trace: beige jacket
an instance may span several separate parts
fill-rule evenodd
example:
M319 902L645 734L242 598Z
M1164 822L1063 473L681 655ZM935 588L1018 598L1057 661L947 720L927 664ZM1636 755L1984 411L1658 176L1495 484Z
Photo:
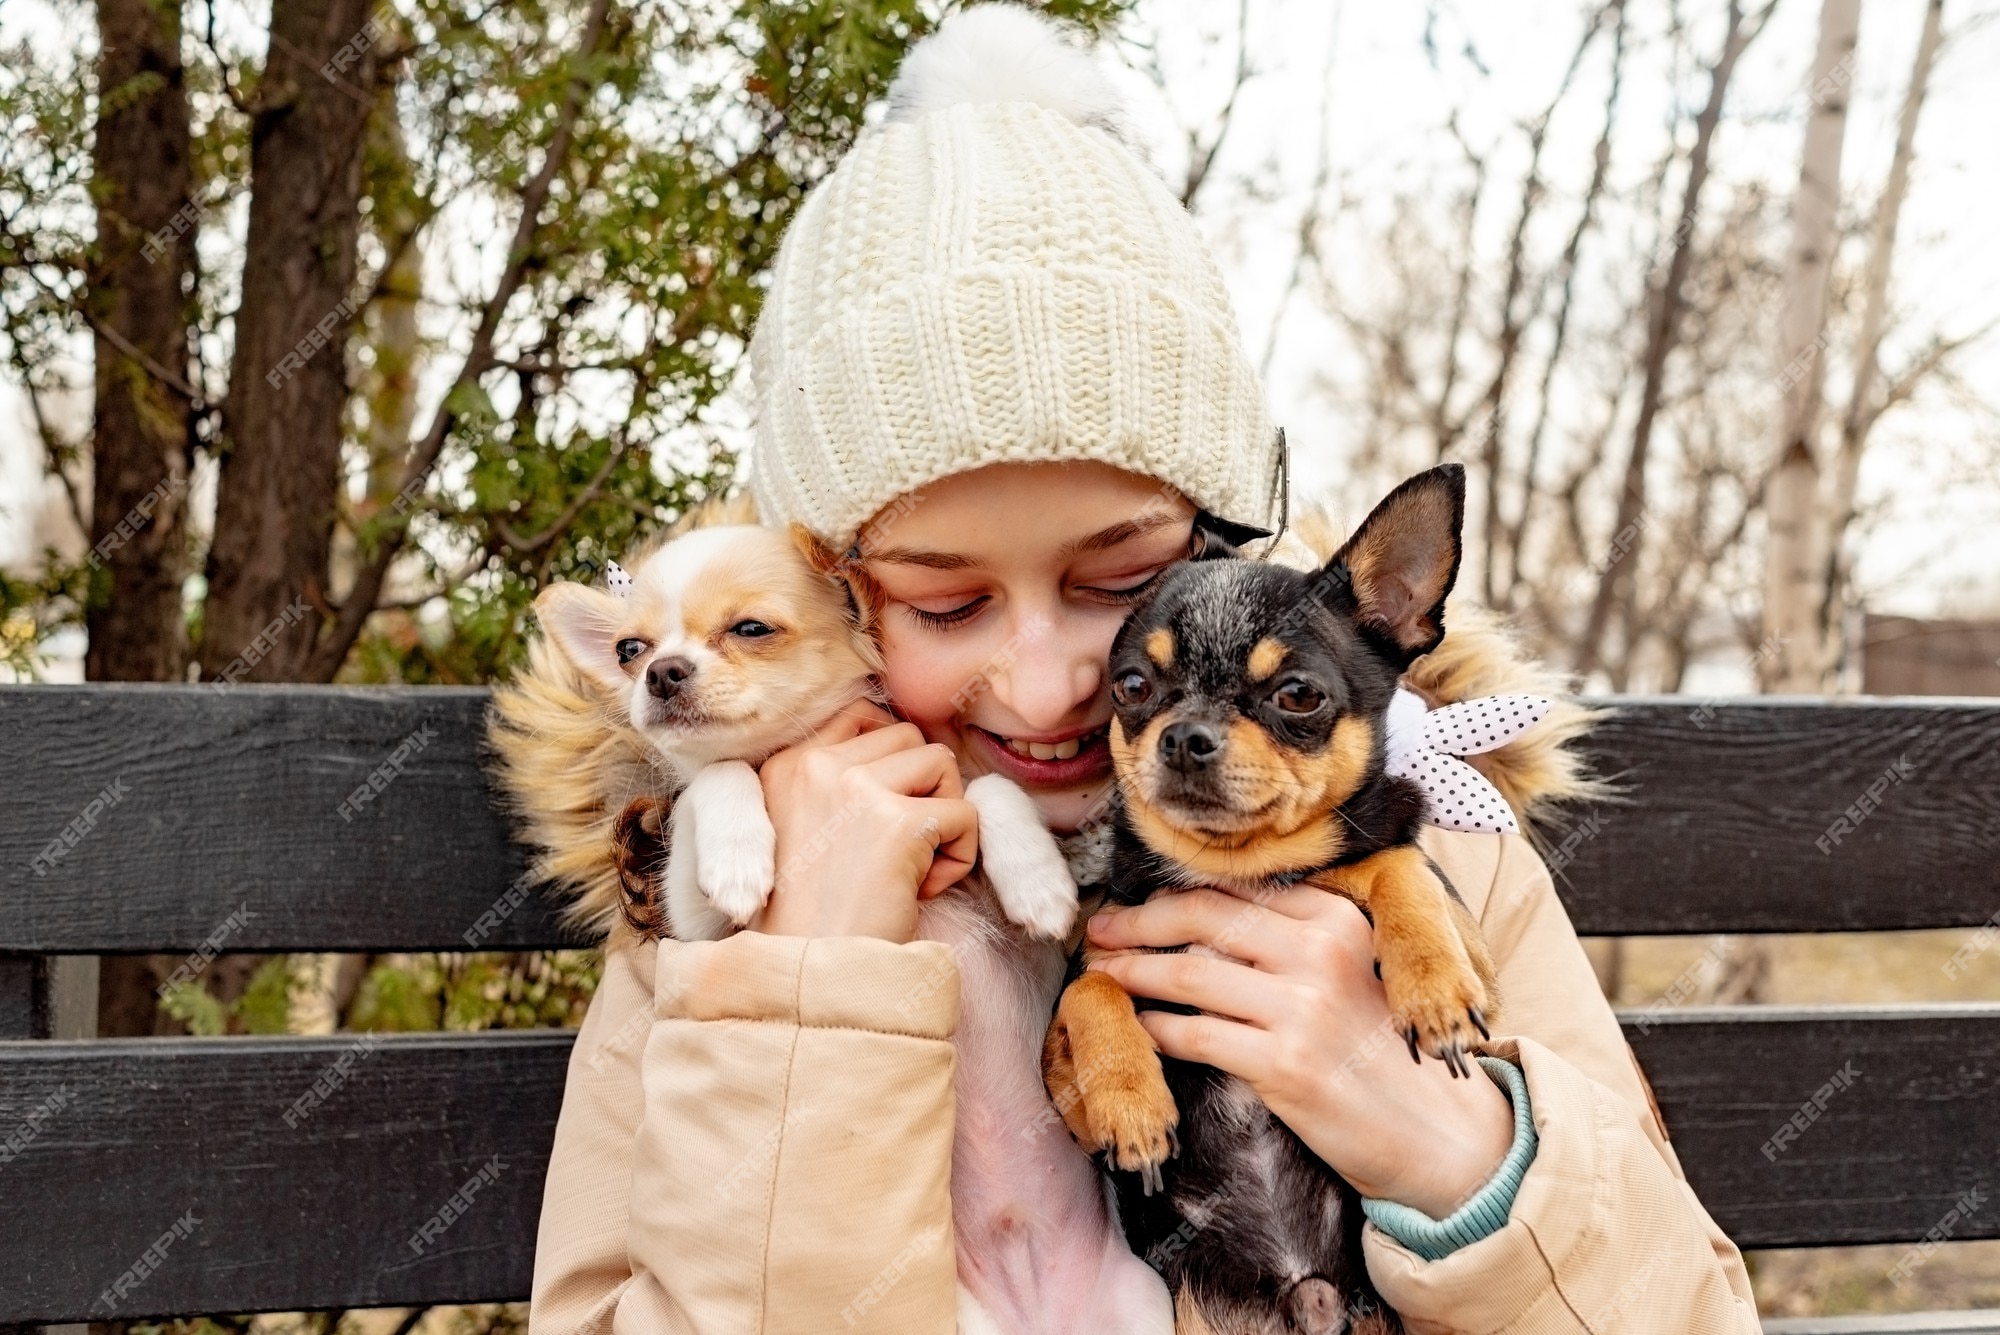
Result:
M575 1048L548 1176L534 1272L531 1335L873 1331L912 1335L953 1330L955 1290L948 1183L958 976L943 945L742 934L718 943L615 943ZM1363 1237L1371 1277L1411 1331L1693 1335L1760 1330L1743 1260L1688 1188L1643 1081L1541 861L1520 837L1431 830L1423 841L1480 919L1498 962L1506 1011L1496 1050L1523 1066L1541 1144L1501 1231L1436 1262L1424 1261L1369 1224Z

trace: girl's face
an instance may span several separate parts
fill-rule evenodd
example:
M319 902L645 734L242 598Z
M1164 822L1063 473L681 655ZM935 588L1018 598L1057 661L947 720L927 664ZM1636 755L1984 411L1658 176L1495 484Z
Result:
M1005 463L955 475L891 502L864 528L863 563L886 597L880 627L888 691L898 711L934 742L951 746L966 777L998 772L1022 785L1054 831L1073 831L1093 815L1107 792L1111 771L1107 736L1111 705L1105 674L1111 643L1130 606L1170 564L1188 554L1195 507L1169 485L1101 463Z

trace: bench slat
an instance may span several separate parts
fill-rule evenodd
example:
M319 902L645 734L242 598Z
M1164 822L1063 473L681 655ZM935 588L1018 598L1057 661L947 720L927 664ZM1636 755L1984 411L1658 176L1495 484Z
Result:
M10 777L0 819L0 952L75 953L193 950L240 910L226 944L240 950L520 949L563 944L550 903L538 892L495 914L523 867L479 770L486 691L476 689L89 685L0 687L0 773ZM1705 716L1697 700L1622 700L1591 738L1600 769L1625 783L1627 801L1582 812L1578 842L1557 857L1561 892L1583 934L1868 930L1979 925L2000 906L2000 703L1734 701ZM1825 853L1815 845L1832 823L1907 756L1909 777L1889 780L1872 815ZM399 774L346 820L339 807L413 737ZM108 790L113 793L71 846L34 865Z
M386 1038L350 1060L347 1075L296 1129L282 1115L352 1044L355 1037L0 1043L0 1146L62 1090L65 1098L0 1168L8 1201L33 1202L32 1227L0 1234L0 1324L186 1313L506 1300L527 1297L543 1178L573 1035L546 1031ZM2000 1190L2000 1132L1990 1116L2000 1078L2000 1004L1822 1013L1735 1010L1625 1017L1685 1166L1719 1224L1742 1245L1756 1247L1911 1240L1923 1236L1964 1192ZM1774 1163L1759 1147L1846 1062L1858 1077ZM408 1240L496 1153L505 1167L434 1247L413 1251ZM99 1298L174 1221L190 1210L198 1221L148 1277L106 1306ZM2000 1236L2000 1211L1982 1207L1953 1230L1957 1239Z
M1598 834L1581 839L1557 883L1578 930L1587 935L1862 931L1977 926L2000 907L2000 701L1896 699L1838 701L1755 699L1705 705L1684 696L1609 701L1617 712L1592 731L1589 744L1597 772L1622 783L1627 801L1586 812L1579 834L1597 817Z
M572 1033L545 1031L471 1035L382 1037L371 1051L352 1051L355 1035L308 1039L159 1039L0 1043L0 1145L40 1110L38 1133L0 1169L13 1226L0 1235L0 1322L93 1321L143 1314L393 1306L520 1299L529 1295L536 1224ZM461 1216L419 1251L409 1241L498 1155ZM283 1114L318 1081L335 1083L311 1114L289 1127ZM135 1283L129 1273L148 1248L190 1214L153 1269Z
M1846 1245L1914 1240L1943 1223L1953 1239L2000 1237L2000 1213L1989 1202L2000 1186L2000 1125L1991 1114L2000 1090L2000 1002L1878 1007L1725 1007L1621 1013L1627 1035L1647 1073L1689 1180L1724 1231L1742 1247ZM1947 1220L1970 1192L1971 1209Z
M486 690L94 685L0 687L0 775L8 776L0 829L0 950L69 953L190 951L220 931L224 949L251 951L518 949L562 944L549 898L525 884L511 912L493 912L525 867L480 774ZM344 818L341 806L408 743L383 789ZM102 796L105 804L71 847L36 866L34 862Z
M1762 1324L1765 1335L2000 1335L2000 1311L1920 1312L1903 1315L1765 1319Z

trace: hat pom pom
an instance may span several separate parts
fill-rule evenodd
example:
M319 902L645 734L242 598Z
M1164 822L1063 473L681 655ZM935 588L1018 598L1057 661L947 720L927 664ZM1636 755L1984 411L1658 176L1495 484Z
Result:
M988 3L957 10L910 50L889 92L889 122L907 122L956 104L1031 103L1053 110L1079 125L1099 128L1125 139L1120 100L1088 50L1069 40L1066 25L1013 3Z

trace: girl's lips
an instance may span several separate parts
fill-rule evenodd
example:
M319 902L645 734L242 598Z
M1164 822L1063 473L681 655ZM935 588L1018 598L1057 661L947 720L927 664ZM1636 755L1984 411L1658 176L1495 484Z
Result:
M968 724L967 729L984 747L993 770L1026 787L1063 787L1100 777L1111 767L1107 733L1101 729L1094 732L1073 757L1062 759L1039 759L1014 751L999 734Z

